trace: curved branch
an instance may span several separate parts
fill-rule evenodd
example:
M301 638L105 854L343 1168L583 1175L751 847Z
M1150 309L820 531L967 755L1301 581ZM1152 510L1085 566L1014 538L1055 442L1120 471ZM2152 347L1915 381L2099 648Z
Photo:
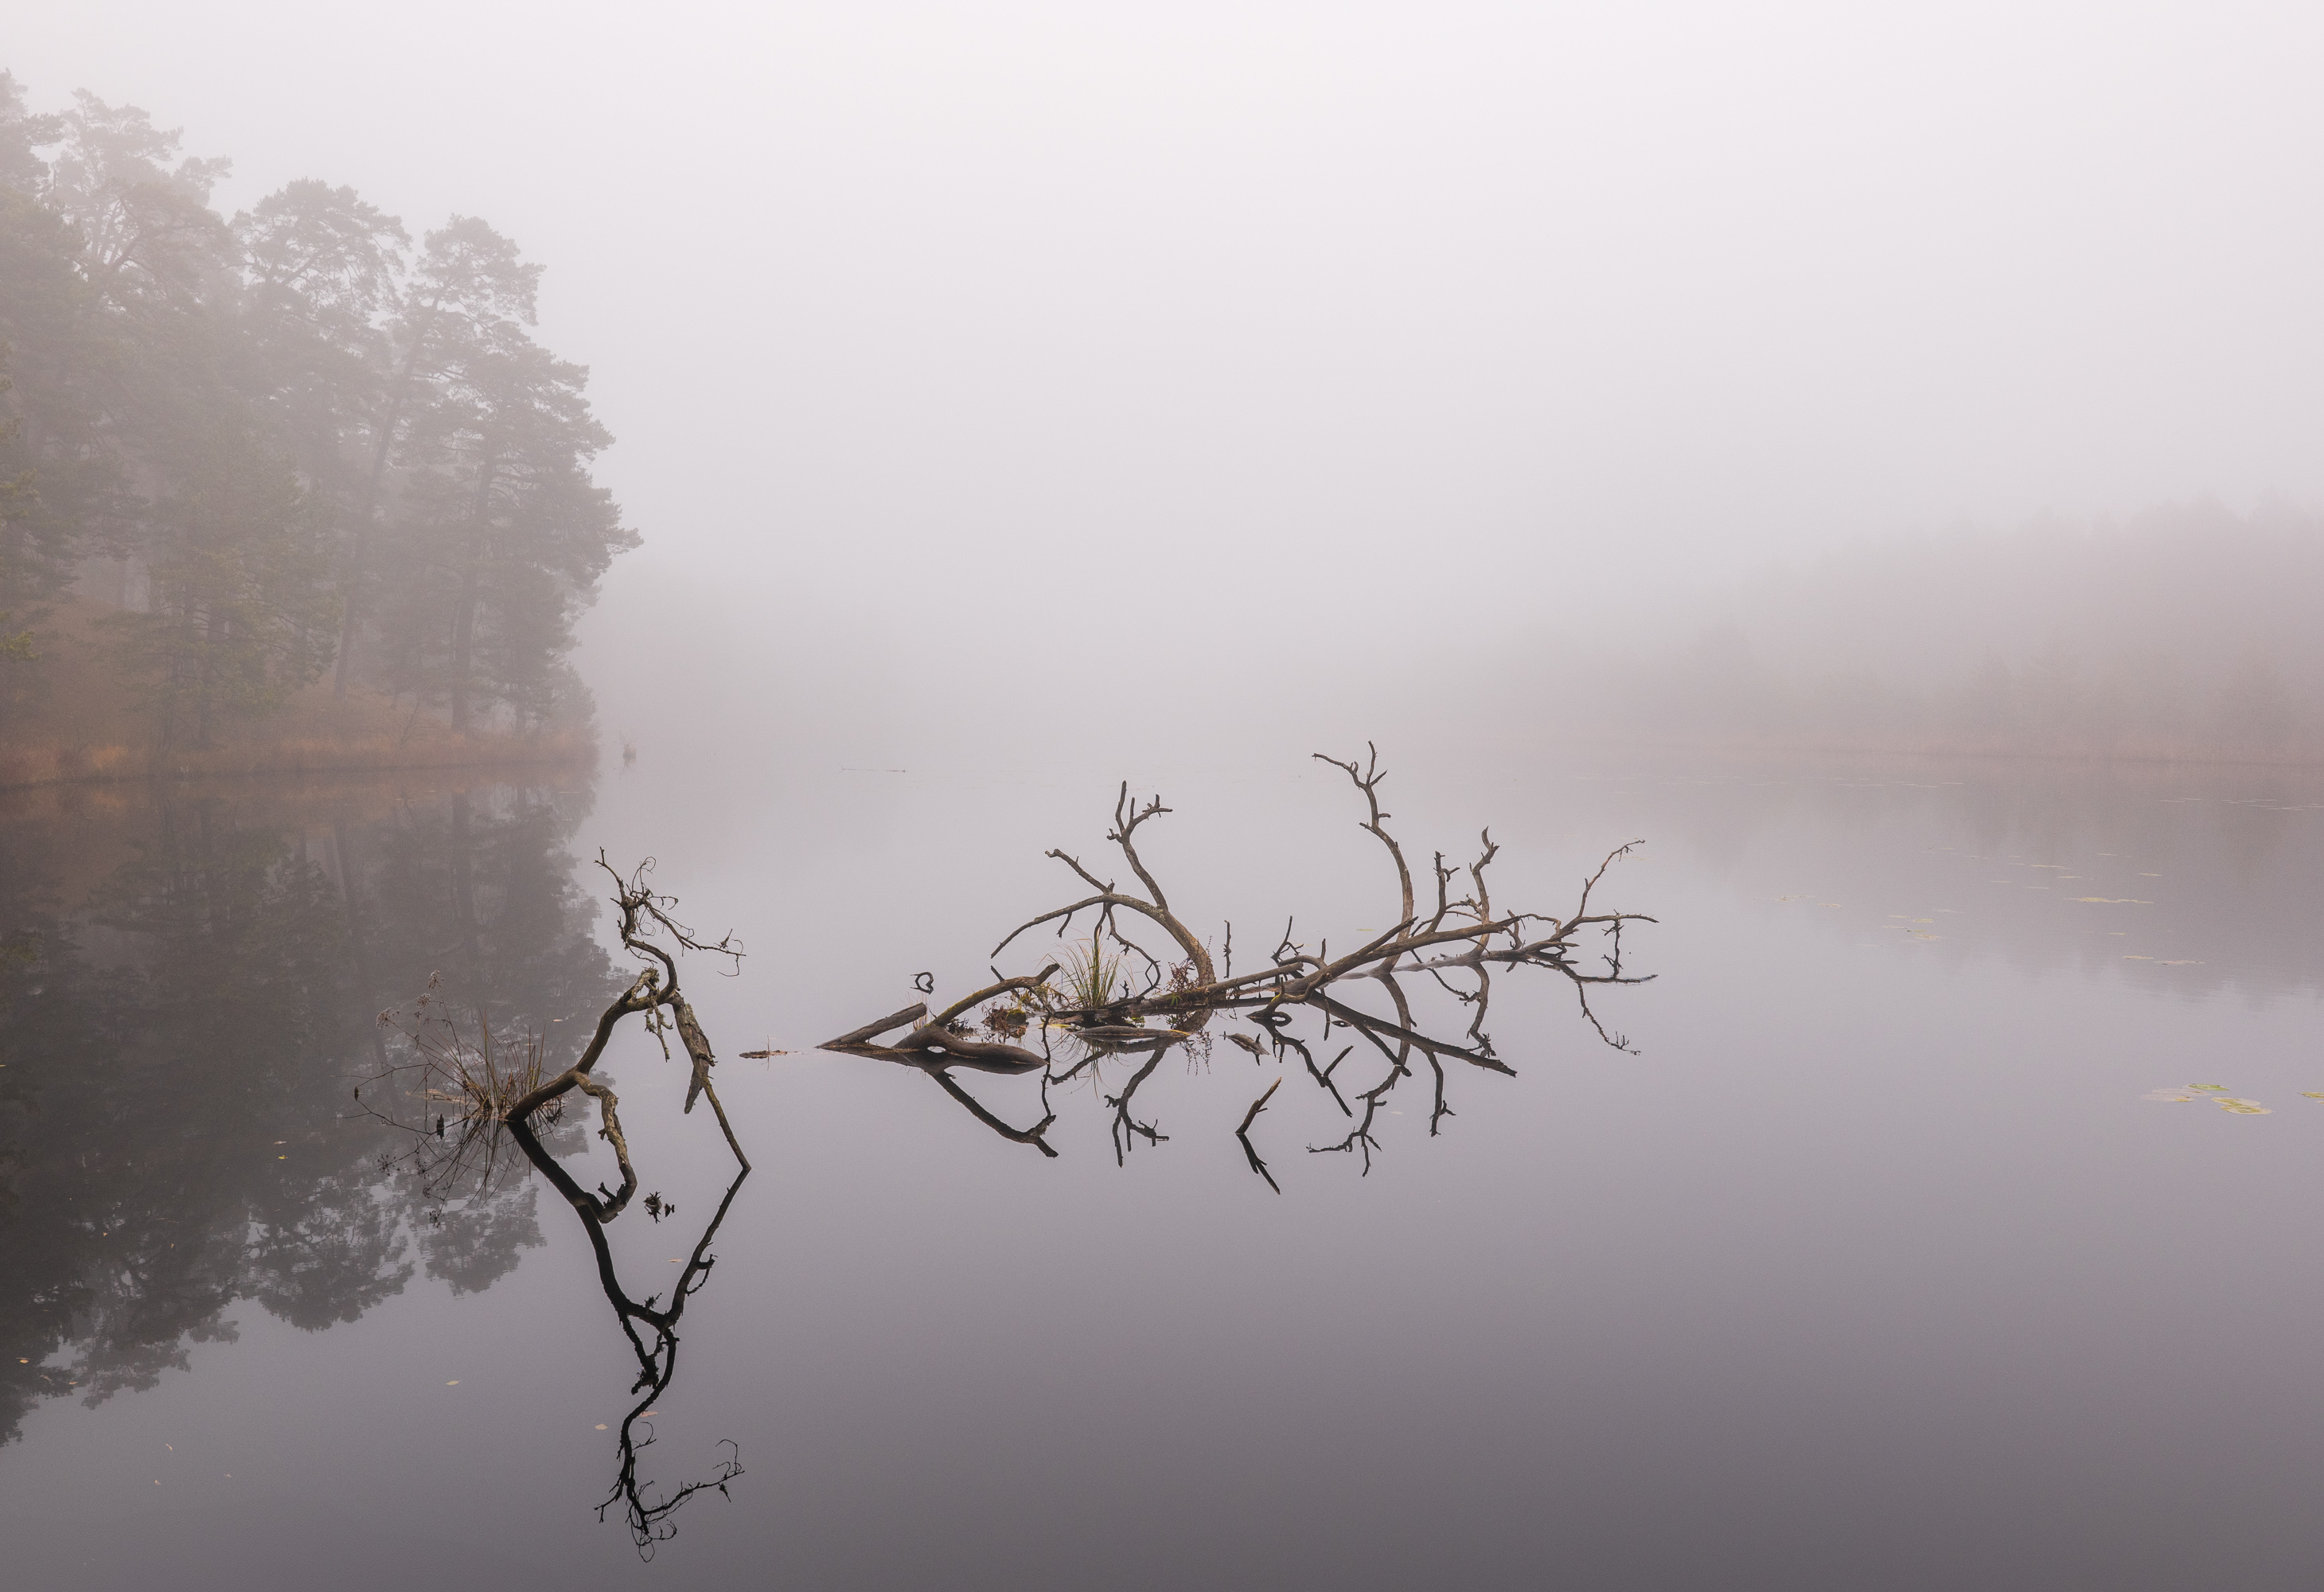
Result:
M1386 831L1382 821L1390 815L1382 811L1378 800L1377 787L1388 776L1379 767L1376 743L1367 742L1370 762L1362 772L1352 759L1344 762L1319 753L1311 756L1344 771L1366 799L1370 814L1369 821L1359 825L1377 837L1388 847L1397 868L1400 887L1402 921L1407 924L1416 920L1414 891L1409 869L1398 843Z

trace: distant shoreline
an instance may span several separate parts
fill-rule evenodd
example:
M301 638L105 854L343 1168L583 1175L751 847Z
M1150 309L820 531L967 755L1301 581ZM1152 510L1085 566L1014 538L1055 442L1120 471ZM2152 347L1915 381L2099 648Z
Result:
M2113 748L2062 746L2047 749L1988 742L1886 741L1831 736L1739 736L1632 734L1615 730L1592 730L1573 737L1590 744L1657 751L1775 755L1840 755L2153 767L2255 767L2310 769L2324 767L2324 753L2310 749L2231 754L2214 748L2197 749L2152 745Z

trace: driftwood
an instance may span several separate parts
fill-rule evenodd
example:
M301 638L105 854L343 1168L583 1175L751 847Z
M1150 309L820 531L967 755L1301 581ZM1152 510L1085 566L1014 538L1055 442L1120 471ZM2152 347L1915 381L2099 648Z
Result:
M502 1114L511 1134L533 1165L576 1212L592 1246L602 1288L639 1365L631 1407L619 1426L616 1480L597 1510L600 1521L618 1506L642 1558L676 1532L669 1517L695 1494L714 1488L723 1495L742 1470L734 1447L709 1477L664 1493L638 1476L641 1455L655 1442L649 1414L677 1373L678 1325L688 1300L707 1282L715 1262L710 1245L752 1167L719 1101L710 1076L715 1059L710 1042L680 988L678 961L654 939L658 930L680 950L705 950L738 964L743 950L731 935L714 944L703 942L671 915L674 898L655 893L645 883L653 865L649 858L624 879L599 853L597 862L614 880L621 940L632 956L648 966L604 1010L585 1051L574 1066L521 1094ZM604 1229L628 1206L639 1185L612 1088L590 1075L617 1026L641 1014L669 1055L669 1033L674 1030L691 1066L684 1112L707 1098L737 1163L737 1171L662 1305L659 1292L636 1300L620 1283ZM569 1090L578 1090L598 1102L602 1135L613 1149L622 1177L619 1190L586 1190L540 1143L529 1119ZM649 1194L645 1207L657 1222L673 1209Z
M602 1123L600 1134L614 1150L622 1180L619 1192L600 1189L603 1199L586 1195L596 1220L613 1220L632 1196L638 1183L617 1115L618 1099L611 1089L590 1076L615 1030L629 1016L641 1014L669 1055L668 1033L674 1029L690 1062L691 1075L685 1109L689 1114L697 1098L707 1098L737 1162L746 1173L751 1165L718 1099L709 1074L716 1058L680 986L677 960L654 937L658 930L681 951L705 951L739 964L744 950L730 935L715 943L703 942L671 915L676 898L655 893L646 883L654 863L648 857L626 879L608 864L601 851L596 864L613 878L621 941L633 958L647 964L629 986L605 1007L584 1051L572 1067L525 1091L500 1114L512 1129L522 1125L532 1114L576 1088L599 1102Z
M1367 806L1360 825L1383 845L1396 870L1398 915L1393 923L1340 957L1293 941L1293 919L1261 970L1233 974L1231 923L1226 925L1221 966L1173 906L1135 846L1140 826L1172 810L1157 796L1140 803L1121 785L1106 839L1116 847L1144 893L1124 888L1060 849L1046 854L1068 867L1090 893L1018 925L992 949L993 960L1028 931L1053 922L1059 939L1082 913L1091 913L1091 942L1065 991L1055 983L1061 964L991 984L931 1016L924 1004L914 1004L825 1042L822 1048L923 1069L990 1129L1051 1156L1048 1089L1116 1055L1141 1061L1118 1094L1105 1095L1118 1161L1140 1141L1157 1145L1169 1136L1133 1114L1134 1095L1174 1046L1207 1056L1213 1016L1238 1014L1265 1036L1230 1032L1223 1036L1258 1061L1285 1062L1291 1055L1352 1125L1345 1139L1311 1152L1360 1152L1369 1172L1378 1111L1421 1056L1435 1077L1430 1134L1452 1113L1445 1099L1445 1061L1514 1076L1485 1029L1495 967L1553 970L1572 982L1584 1015L1606 1044L1628 1051L1628 1040L1605 1029L1588 1004L1591 985L1646 983L1621 967L1620 931L1625 923L1655 921L1640 913L1591 910L1591 896L1612 863L1640 843L1616 847L1582 883L1575 907L1563 916L1494 907L1486 875L1499 849L1487 830L1465 870L1434 854L1434 906L1424 906L1379 795L1386 776L1373 747L1365 762L1315 756L1345 773ZM971 1096L952 1075L955 1069L1041 1077L1041 1119L1030 1129L1011 1128ZM1427 976L1474 1012L1458 1042L1428 1034L1416 1023L1401 978ZM1340 1088L1338 1071L1360 1041L1387 1064L1379 1081L1351 1097ZM1236 1134L1255 1173L1281 1191L1249 1134L1280 1079L1253 1102ZM1321 1020L1323 1041L1343 1031L1353 1038L1325 1065L1293 1027L1300 1015ZM984 1006L986 1032L1014 1036L1038 1026L1044 1050L974 1038L963 1018ZM1123 930L1135 919L1158 927L1176 953L1167 963ZM1583 931L1595 930L1612 945L1601 972L1577 964ZM1376 984L1394 1010L1390 1016L1352 1004L1364 983ZM1115 983L1107 944L1144 973ZM1051 1041L1061 1037L1081 1054L1060 1071Z

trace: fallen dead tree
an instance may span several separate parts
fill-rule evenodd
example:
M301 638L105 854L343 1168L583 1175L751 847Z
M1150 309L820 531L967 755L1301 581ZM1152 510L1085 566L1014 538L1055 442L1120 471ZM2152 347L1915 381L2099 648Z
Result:
M1394 866L1398 898L1396 921L1341 956L1293 940L1293 918L1262 968L1236 975L1232 967L1232 924L1226 924L1220 965L1176 909L1137 848L1140 827L1172 810L1157 796L1140 804L1122 784L1107 836L1137 881L1136 891L1099 875L1061 849L1046 854L1071 869L1088 893L1019 924L993 947L991 961L1029 931L1054 922L1056 938L1088 913L1090 945L1028 975L1003 977L933 1014L918 1003L825 1042L820 1048L905 1065L925 1072L991 1130L1051 1155L1049 1090L1117 1056L1141 1063L1116 1094L1103 1094L1119 1160L1140 1140L1157 1144L1168 1136L1134 1113L1135 1093L1174 1047L1207 1058L1213 1016L1240 1017L1265 1037L1231 1031L1223 1037L1258 1060L1297 1060L1351 1125L1345 1139L1311 1151L1360 1152L1369 1172L1381 1105L1424 1059L1434 1076L1430 1135L1452 1112L1445 1100L1446 1062L1513 1076L1486 1029L1495 968L1543 968L1571 981L1585 1017L1606 1044L1628 1051L1627 1040L1606 1030L1588 1004L1591 986L1647 982L1622 969L1620 935L1625 923L1655 921L1640 913L1591 910L1591 896L1610 865L1639 843L1615 847L1582 884L1575 907L1563 915L1496 908L1487 879L1499 847L1483 831L1475 860L1461 868L1433 854L1434 904L1416 892L1413 872L1379 803L1383 772L1374 746L1364 762L1315 756L1345 773L1367 806L1360 826L1381 843ZM1013 1128L969 1093L954 1071L1041 1076L1041 1117L1031 1128ZM1424 1031L1402 981L1425 977L1473 1012L1457 1041ZM1339 1083L1341 1066L1363 1045L1387 1068L1373 1086L1349 1095ZM1278 1187L1249 1135L1281 1078L1253 1102L1236 1134L1255 1172ZM1366 1011L1360 992L1375 985L1392 1010ZM1168 941L1159 956L1135 935L1143 926ZM1316 1058L1342 1032L1351 1039L1327 1064ZM1577 960L1586 949L1601 956L1603 971ZM1303 1038L1301 1020L1321 1024ZM1015 1041L1038 1036L1040 1051Z
M641 1458L655 1443L651 1417L678 1369L680 1319L716 1264L712 1245L752 1168L711 1081L715 1051L680 986L677 953L701 950L739 965L743 949L730 937L705 942L672 915L676 901L650 888L650 858L624 877L599 854L597 864L613 879L620 941L644 967L604 1009L586 1046L573 1065L546 1078L545 1044L538 1033L496 1034L481 1012L468 1026L435 1005L436 980L408 1014L382 1013L380 1023L404 1035L411 1058L362 1081L353 1093L364 1114L412 1136L410 1160L430 1198L438 1199L473 1177L481 1194L518 1151L575 1211L591 1245L601 1287L638 1365L629 1407L619 1426L615 1480L596 1509L601 1521L618 1509L643 1558L676 1532L671 1516L697 1492L724 1493L743 1470L733 1442L707 1477L666 1490L640 1474ZM621 1281L605 1228L629 1208L640 1186L613 1088L593 1075L615 1032L632 1016L641 1017L669 1059L673 1033L691 1067L685 1112L706 1098L737 1163L734 1176L667 1294L632 1295ZM576 1091L597 1102L602 1136L615 1152L621 1187L586 1189L561 1164L541 1131L562 1125L564 1097ZM378 1109L382 1082L396 1084L419 1117L415 1124ZM656 1225L677 1212L656 1192L641 1202Z
M692 1067L685 1109L689 1115L698 1099L707 1098L738 1164L747 1172L751 1166L719 1102L710 1075L716 1058L689 1002L680 991L677 958L655 939L657 930L680 951L706 951L738 965L744 952L730 935L715 943L704 942L670 914L676 899L653 892L646 881L654 865L649 857L625 878L601 854L596 864L614 879L620 941L633 958L646 965L627 988L605 1007L581 1056L570 1068L523 1092L506 1106L500 1115L512 1128L522 1125L531 1115L572 1090L580 1090L599 1103L602 1123L600 1132L615 1152L622 1180L619 1192L608 1192L596 1215L610 1221L633 1195L638 1182L619 1120L617 1096L592 1074L614 1031L630 1016L641 1015L669 1057L670 1033L675 1032Z
M678 1371L680 1322L688 1301L708 1281L716 1262L711 1246L751 1169L737 1146L738 1168L719 1205L672 1282L666 1304L659 1292L633 1298L620 1280L604 1227L619 1211L582 1189L523 1121L511 1124L511 1136L532 1164L576 1212L592 1247L602 1288L639 1366L616 1436L617 1468L613 1486L596 1507L600 1522L618 1507L640 1555L647 1559L677 1531L670 1518L695 1494L714 1489L729 1497L728 1485L743 1474L737 1446L728 1439L720 1444L729 1451L707 1477L665 1490L640 1474L641 1458L656 1442L651 1417ZM650 1194L643 1205L658 1224L676 1210Z
M705 951L738 967L744 950L730 935L715 943L703 941L671 915L676 898L657 893L646 883L654 865L650 857L624 877L600 853L596 864L614 879L619 938L631 957L646 965L601 1014L582 1052L571 1066L545 1078L545 1045L539 1033L495 1034L483 1012L465 1030L455 1014L430 1007L436 997L436 978L409 1013L382 1012L378 1024L403 1035L411 1057L357 1083L353 1093L364 1114L421 1140L446 1143L447 1124L459 1130L451 1148L423 1165L432 1186L448 1186L453 1173L477 1171L487 1180L501 1163L502 1130L522 1125L538 1114L554 1123L565 1095L576 1090L597 1102L601 1115L600 1133L615 1152L622 1180L619 1192L606 1191L599 1214L610 1220L633 1196L637 1182L613 1091L593 1074L615 1031L630 1017L641 1016L669 1060L673 1033L689 1061L691 1074L684 1111L707 1098L733 1154L746 1171L750 1166L713 1087L714 1050L680 986L677 958L656 939L665 936L678 952ZM417 1124L378 1109L379 1084L393 1080L404 1084L403 1093L420 1106Z
M708 1477L665 1492L638 1475L641 1457L655 1441L650 1415L677 1372L680 1319L689 1300L707 1282L715 1260L710 1246L752 1167L714 1089L712 1046L680 986L677 959L656 938L664 935L678 951L706 951L738 965L743 950L732 936L706 944L671 915L676 900L650 890L651 858L623 878L600 853L597 864L614 878L621 943L645 967L606 1007L576 1064L519 1095L502 1112L512 1137L534 1166L576 1212L592 1247L602 1287L640 1367L616 1440L619 1463L614 1483L597 1510L600 1521L618 1506L641 1555L647 1558L676 1531L670 1518L694 1494L714 1489L724 1495L742 1471L734 1445ZM659 1292L637 1300L621 1283L604 1228L626 1208L638 1186L613 1091L591 1075L614 1032L632 1015L641 1015L669 1057L669 1036L674 1032L692 1068L684 1112L706 1098L738 1165L735 1175L664 1301ZM603 1136L614 1151L622 1180L618 1190L584 1189L536 1137L530 1118L575 1089L598 1102ZM675 1209L650 1194L643 1204L657 1224Z

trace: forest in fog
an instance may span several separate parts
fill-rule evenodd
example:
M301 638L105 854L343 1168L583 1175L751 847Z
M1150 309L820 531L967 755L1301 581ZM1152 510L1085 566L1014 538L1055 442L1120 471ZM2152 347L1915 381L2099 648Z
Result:
M2324 515L2276 504L2245 513L2201 503L2152 511L2116 524L2042 522L2010 531L1959 530L1861 541L1808 561L1757 572L1694 614L1695 633L1636 647L1601 683L1600 727L1748 743L1904 751L2205 760L2307 761L2324 754L2324 631L2318 626L2318 594L2324 591Z
M32 114L23 87L0 72L0 735L23 777L104 772L127 739L171 759L255 735L304 699L303 731L338 739L444 729L472 743L586 727L589 699L568 662L573 623L613 556L636 541L590 464L609 441L585 397L586 370L559 359L530 335L540 267L480 218L456 216L419 239L348 188L300 179L228 218L209 203L227 161L182 154L180 134L83 91L62 114Z
M226 217L211 201L229 162L183 153L180 134L84 90L51 114L0 72L0 785L95 776L444 763L586 754L593 700L571 662L576 625L615 556L639 541L592 468L611 439L591 413L586 369L552 355L532 332L541 267L482 219L458 215L418 236L350 189L301 178ZM1733 579L1711 575L1572 596L1528 583L1512 552L1500 590L1542 593L1517 621L1427 637L1398 715L1454 734L1559 734L1775 746L2133 758L2310 761L2324 754L2324 650L2311 616L2324 569L2324 515L2279 503L2246 510L2198 500L2118 520L1875 535ZM877 578L918 567L965 609L1101 580L1142 537L1111 532L1155 512L1134 490L1110 495L1072 556L1044 557L1038 534L991 569L930 563L985 548L975 504L879 497L913 474L868 470L844 514L756 528L749 557L784 560L781 580L732 551L623 606L618 628L653 635L666 672L684 674L697 720L788 713L807 699L926 744L1001 686L1034 682L1060 714L1107 730L1115 684L1050 667L1044 625L983 626L967 670L949 626L900 626L868 658L853 643L856 588L876 573L830 551L876 548ZM1289 667L1328 678L1334 648L1275 616L1245 624L1250 591L1227 591L1178 616L1192 641L1172 699L1140 708L1221 730L1205 701ZM1318 560L1315 613L1379 603L1388 585ZM1305 710L1339 732L1374 734L1383 703L1323 691ZM666 679L620 680L622 724L647 716ZM1722 537L1713 513L1693 546L1754 546L1741 523ZM1250 507L1222 501L1216 524L1172 527L1199 542ZM781 628L761 623L768 594L794 606ZM1545 504L1552 544L1581 533ZM1043 489L1030 477L1001 494L1013 506ZM801 607L844 616L825 634Z

